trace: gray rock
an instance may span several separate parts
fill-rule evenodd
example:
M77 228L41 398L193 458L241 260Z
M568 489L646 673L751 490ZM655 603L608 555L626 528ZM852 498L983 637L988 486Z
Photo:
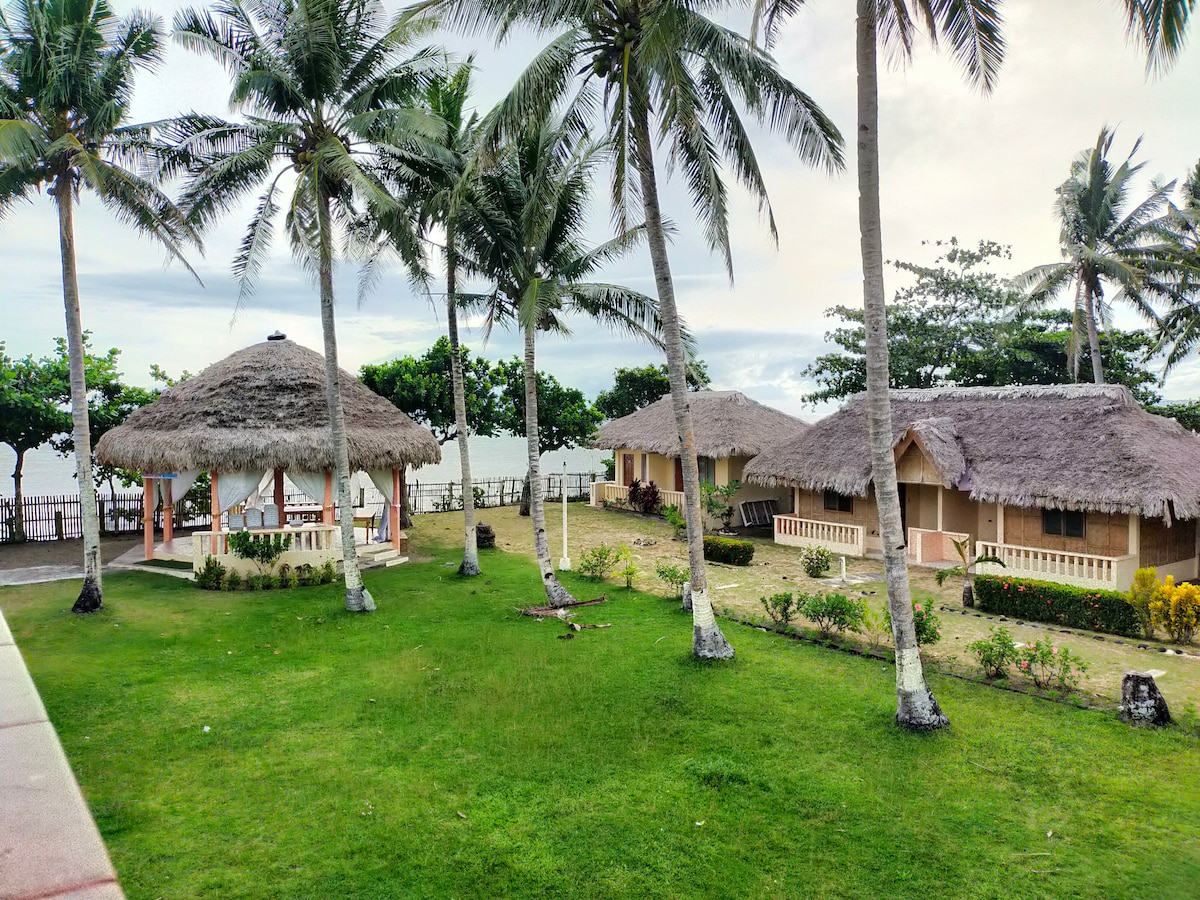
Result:
M1123 719L1132 724L1169 725L1172 721L1167 704L1160 692L1152 675L1144 672L1128 671L1123 674L1120 711Z

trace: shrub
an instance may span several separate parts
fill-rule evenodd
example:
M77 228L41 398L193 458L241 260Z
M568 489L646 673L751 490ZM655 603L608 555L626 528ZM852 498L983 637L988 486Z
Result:
M978 640L968 644L967 649L975 655L988 678L1005 677L1008 667L1017 661L1019 653L1012 635L1005 627L1001 626L990 629L989 638Z
M300 585L307 586L320 583L311 564L305 563L295 567L294 572L298 579Z
M1140 568L1135 574L1127 599L1134 611L1143 637L1151 640L1154 636L1154 626L1150 606L1160 585L1155 567Z
M292 546L292 535L274 534L256 534L248 530L234 531L228 536L228 546L238 558L253 561L261 574L271 570L285 551Z
M644 483L639 479L635 479L629 487L627 502L630 507L647 514L653 514L658 512L661 506L661 491L653 480Z
M701 485L702 495L701 501L703 510L710 515L721 520L722 528L726 531L730 531L734 510L731 502L740 487L740 481L734 480L723 486L719 486L706 482Z
M280 586L289 589L299 587L299 579L294 571L288 573L285 577L282 573L279 577L281 582Z
M863 612L863 618L860 633L864 634L868 645L871 650L877 650L885 640L890 637L890 625L887 617L883 614L872 609L864 601Z
M706 536L702 539L704 543L704 556L706 560L742 566L749 565L754 555L755 549L752 541L746 540Z
M1088 670L1088 664L1067 648L1057 649L1048 638L1039 638L1034 645L1026 645L1020 649L1017 664L1019 670L1033 679L1036 685L1043 688L1053 686L1066 690L1070 690L1077 686L1081 676Z
M1200 620L1200 588L1190 582L1176 585L1172 576L1167 576L1149 604L1153 624L1164 629L1175 643L1190 643Z
M600 581L606 579L620 563L629 558L628 548L624 545L619 548L613 547L605 543L601 543L596 547L587 549L582 552L579 568L580 572L583 576L592 580Z
M674 530L674 537L678 540L683 539L686 535L686 520L678 505L671 504L662 508L661 511L666 521Z
M760 602L767 614L777 626L787 627L797 611L796 600L791 592L776 593L770 597L760 597Z
M1137 637L1140 630L1136 614L1125 595L1120 593L1003 576L977 576L975 586L976 601L981 610L1015 618L1031 620L1131 637Z
M636 562L623 547L626 556L625 565L619 569L617 574L624 579L626 589L632 589L634 580L639 572L639 568Z
M257 591L262 589L263 576L259 574L250 574L244 578L245 589L249 591Z
M831 568L833 560L833 553L828 548L817 546L808 546L800 549L799 558L803 569L808 576L814 578L820 577Z
M244 587L242 575L235 571L230 571L227 575L225 580L224 589L231 592L241 591Z
M684 583L690 579L690 570L686 567L660 560L656 563L655 574L660 580L671 586L676 596L681 596Z
M333 561L328 560L317 570L318 578L317 584L330 584L337 580L338 574Z
M828 636L835 632L848 631L858 632L862 625L866 607L866 600L853 599L839 593L818 593L803 596L798 607L799 612L815 624L822 636Z
M194 577L196 586L201 589L208 590L218 590L222 589L222 583L228 574L226 567L211 556L206 556L204 564Z
M640 507L642 498L643 486L641 479L635 478L630 484L628 488L626 500L630 508L636 509Z
M940 620L932 611L921 604L914 604L913 613L915 635L918 646L937 643L941 639ZM885 613L885 619L888 630L893 630L890 608Z

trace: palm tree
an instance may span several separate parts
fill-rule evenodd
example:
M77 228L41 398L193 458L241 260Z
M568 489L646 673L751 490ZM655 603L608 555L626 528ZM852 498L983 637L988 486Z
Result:
M84 546L84 582L73 611L90 612L102 607L100 528L93 477L84 362L84 344L75 249L74 208L84 189L91 191L118 220L159 241L172 257L182 260L182 245L196 237L175 205L137 170L164 150L149 126L125 126L137 71L154 69L161 60L163 39L160 20L140 12L118 19L104 0L15 0L0 11L0 217L45 187L57 210L70 377L71 411Z
M1025 293L1022 304L1026 308L1042 307L1058 299L1068 287L1073 287L1074 329L1068 348L1068 360L1078 381L1081 343L1087 342L1095 384L1105 383L1099 343L1100 325L1107 324L1112 301L1123 299L1152 320L1156 319L1150 298L1174 296L1173 285L1179 275L1174 240L1177 215L1169 197L1176 184L1153 184L1147 197L1129 208L1134 179L1145 163L1132 164L1140 143L1138 139L1125 162L1114 168L1107 158L1115 134L1104 126L1094 148L1084 152L1072 165L1070 177L1057 190L1056 211L1061 221L1060 240L1063 262L1031 268L1014 279L1013 285ZM1105 297L1105 282L1118 288L1111 301Z
M575 601L554 574L546 531L541 479L536 366L536 334L539 330L569 333L566 315L583 314L621 332L659 342L662 328L653 299L618 285L583 281L595 271L633 246L642 231L635 228L591 250L582 245L592 176L605 151L603 145L579 139L576 127L558 121L529 124L481 176L474 190L478 200L465 209L460 225L464 261L472 271L495 282L492 294L464 298L468 304L486 310L488 331L497 323L514 322L521 330L524 348L525 425L535 549L546 593L551 606L564 606Z
M939 586L952 577L959 577L963 578L962 601L964 608L974 608L973 581L976 566L983 564L993 564L1005 567L1004 561L996 556L988 554L973 557L970 552L970 539L960 541L952 539L951 542L960 558L961 564L934 571L935 579Z
M427 0L409 8L413 16L443 16L452 26L491 31L502 41L518 25L555 35L526 69L489 122L489 141L496 143L526 120L543 118L556 104L571 98L579 115L603 116L604 131L613 144L612 201L618 231L627 230L632 205L640 202L663 324L669 378L681 456L690 565L695 655L704 658L728 658L734 654L716 622L708 594L703 552L703 523L696 448L687 393L687 361L667 251L654 154L656 139L665 147L668 161L680 173L711 248L722 255L732 279L725 168L752 192L774 238L776 231L764 180L740 110L744 109L759 124L784 135L804 163L832 171L841 168L841 137L813 100L780 74L772 59L740 35L704 16L707 6L683 0Z
M292 183L284 225L293 253L317 281L324 341L326 392L333 444L348 611L370 611L376 607L359 573L354 537L347 442L339 388L333 281L335 232L346 234L365 209L382 216L397 207L378 173L380 148L436 139L441 129L411 106L438 54L428 49L406 59L411 32L386 19L381 3L365 0L284 0L263 4L222 3L213 13L188 8L175 17L175 37L184 47L217 59L233 77L231 107L244 115L240 122L228 122L195 113L174 121L174 134L182 151L173 165L186 165L191 175L182 196L193 221L207 227L248 193L265 186L232 268L241 285L240 302L251 293L269 250L286 183Z
M1004 55L999 0L857 0L856 38L859 219L862 260L866 339L868 428L872 460L872 479L876 494L896 654L898 724L916 730L933 730L949 724L924 680L917 647L894 456L892 446L879 178L878 52L880 40L903 61L909 60L918 29L923 27L935 44L944 38L972 84L990 93ZM808 0L754 0L755 32L761 27L769 46L777 37L781 22L805 6Z
M1191 15L1196 10L1197 0L1124 0L1128 35L1144 48L1147 56L1147 72L1152 73L1163 73L1172 66L1183 48Z

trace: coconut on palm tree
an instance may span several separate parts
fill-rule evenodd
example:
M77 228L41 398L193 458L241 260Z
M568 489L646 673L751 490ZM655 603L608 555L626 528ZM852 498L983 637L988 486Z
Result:
M703 523L696 448L687 394L686 357L668 254L655 160L655 146L663 147L668 163L678 171L712 250L721 254L732 278L728 220L727 171L753 194L774 238L776 233L768 195L743 114L787 139L803 163L831 171L841 167L841 136L812 99L780 74L772 59L738 33L705 16L710 7L677 0L426 0L409 8L413 16L440 17L451 26L494 33L501 41L519 26L553 35L491 117L488 139L495 144L528 120L542 118L559 103L571 100L579 114L600 117L604 134L613 142L612 201L618 231L627 230L632 207L640 206L659 300L683 476L693 608L695 655L705 658L728 658L733 652L713 617L703 555Z
M1001 32L1000 0L856 0L857 111L857 166L867 363L868 431L872 457L872 477L877 500L896 655L897 723L916 730L932 730L949 724L924 679L917 646L895 462L892 450L879 170L878 51L881 42L902 61L909 60L918 31L923 29L935 45L945 40L970 82L985 92L992 90L1003 56L1004 44ZM762 30L769 46L776 40L782 22L807 4L807 0L754 0L755 31Z
M549 604L561 607L575 601L553 571L546 530L541 478L536 365L536 335L540 330L569 334L569 315L581 315L620 332L658 342L663 328L653 299L619 285L586 281L603 266L631 248L642 230L633 229L600 246L588 248L583 242L592 180L597 166L602 163L605 145L579 139L575 126L558 121L531 122L480 175L474 190L475 202L464 208L459 224L463 260L473 272L495 283L492 293L463 298L466 303L486 312L488 329L499 323L513 323L522 331L524 351L525 426L528 454L528 478L536 554Z
M439 140L442 126L412 106L439 54L430 49L411 53L411 32L386 15L381 4L367 0L283 0L267 4L222 4L212 12L189 8L175 17L175 39L184 46L218 60L234 79L230 106L243 117L231 123L198 113L179 118L172 125L180 150L177 165L186 165L191 174L182 196L192 221L206 227L248 194L261 190L256 208L232 267L242 286L239 301L250 294L269 251L280 211L286 209L283 226L294 255L317 281L324 343L327 400L330 415L348 611L375 609L357 566L345 425L339 390L333 279L336 247L367 209L382 216L397 206L378 172L380 150Z
M84 343L75 247L74 210L84 191L90 192L120 221L159 241L172 257L182 260L182 244L196 240L196 234L173 203L138 171L166 150L150 126L126 125L136 72L154 69L162 59L163 35L160 20L140 12L119 19L103 0L16 0L0 10L0 218L17 203L45 190L57 209L70 379L72 430L77 467L84 549L84 582L73 611L92 612L102 606L100 527L93 476L84 363Z
M1176 183L1153 184L1145 198L1133 204L1134 180L1145 164L1132 162L1141 142L1137 140L1125 161L1115 167L1108 159L1115 133L1104 126L1094 147L1084 153L1072 164L1070 177L1058 187L1055 208L1060 221L1061 262L1035 267L1014 278L1013 285L1024 293L1021 306L1032 309L1049 305L1069 291L1073 298L1073 331L1068 347L1068 360L1078 381L1081 345L1087 344L1095 384L1105 383L1099 342L1101 326L1108 323L1113 302L1124 301L1154 321L1153 299L1174 297L1181 264L1174 239L1178 217L1170 196ZM1116 288L1112 295L1106 296L1105 285Z

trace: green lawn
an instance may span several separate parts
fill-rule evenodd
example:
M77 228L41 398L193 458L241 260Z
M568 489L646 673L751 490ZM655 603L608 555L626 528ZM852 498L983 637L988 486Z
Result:
M205 594L174 578L141 573L106 577L106 609L93 617L72 616L73 582L5 589L0 602L37 682L131 898L402 898L591 897L1148 898L1195 897L1200 880L1200 741L1181 732L1134 731L1107 715L934 676L933 687L954 722L948 733L918 737L895 728L892 667L740 626L725 626L739 654L732 663L701 665L690 659L691 623L669 600L607 587L611 603L580 609L577 621L613 623L561 641L562 624L519 617L513 608L535 600L536 570L524 556L490 552L483 579L459 581L444 550L432 561L367 575L379 612L351 617L334 587L251 594Z

